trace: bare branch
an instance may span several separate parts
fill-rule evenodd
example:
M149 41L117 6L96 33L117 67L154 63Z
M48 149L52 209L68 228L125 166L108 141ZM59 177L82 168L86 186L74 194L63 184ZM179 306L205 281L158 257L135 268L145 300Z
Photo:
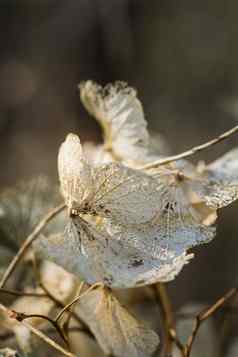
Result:
M19 322L29 329L32 333L36 335L43 340L48 344L60 352L64 355L70 357L76 357L76 355L66 350L42 332L31 325L25 321L24 320L20 321L18 320ZM0 309L11 317L17 319L15 318L18 316L14 315L14 312L6 307L4 305L0 304Z
M184 345L181 342L178 337L175 329L171 329L170 328L169 333L171 339L177 347L179 350L181 354L181 357L186 357L184 349Z
M171 355L172 351L172 341L173 339L171 337L170 330L175 331L175 324L171 303L167 292L166 285L162 283L157 283L159 284L155 284L151 287L153 288L156 299L162 311L163 318L164 322L165 340L165 344L164 348L166 356L167 356Z
M0 288L3 288L10 276L12 274L21 258L23 257L26 251L32 244L39 234L48 223L50 221L59 213L65 208L65 204L61 204L48 212L48 213L37 225L33 231L26 239L19 250L17 254L16 254L6 270L0 282Z
M74 319L80 324L80 327L81 331L85 333L90 337L94 339L95 339L95 337L84 322L74 311L71 311L71 314ZM63 303L59 300L53 295L51 293L44 285L41 281L40 284L40 285L47 295L56 305L57 306L63 309L65 308L65 304Z
M100 286L104 286L103 285L102 283L96 283L89 287L86 291L81 294L80 293L81 289L82 290L84 283L83 281L80 286L79 292L77 297L75 298L61 310L57 316L56 315L55 321L58 322L60 318L61 318L65 311L69 310L71 306L81 299L81 297L85 296L87 294L96 287Z
M141 169L147 169L156 168L163 165L182 159L193 155L214 145L226 139L237 132L238 132L238 126L236 126L231 129L227 131L215 138L205 143L195 147L191 148L191 149L176 155L169 156L143 166Z
M57 322L58 321L56 321L45 315L37 314L27 314L19 312L12 310L12 313L15 319L20 322L27 319L32 318L38 318L43 319L51 323L56 330L68 347L69 345L69 343L61 328Z
M191 335L190 335L186 344L184 347L185 357L190 357L192 347L202 322L206 320L211 316L226 303L238 293L238 286L237 288L233 288L226 293L225 295L220 298L212 305L198 314L195 319L194 326Z

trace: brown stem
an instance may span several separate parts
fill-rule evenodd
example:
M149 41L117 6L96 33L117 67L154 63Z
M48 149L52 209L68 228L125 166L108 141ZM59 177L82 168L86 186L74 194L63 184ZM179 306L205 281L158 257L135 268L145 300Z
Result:
M220 298L212 305L208 308L202 311L196 316L192 332L188 339L186 344L184 347L185 357L190 357L191 352L192 348L194 342L200 327L203 321L207 320L210 317L219 309L224 306L225 302L226 303L238 293L238 286L237 288L233 288L226 293L225 295Z
M170 329L169 332L171 340L172 340L177 347L181 354L181 357L186 357L185 355L184 346L181 342L178 337L175 329Z
M160 159L156 161L143 166L141 169L147 169L156 168L163 165L182 159L193 155L214 145L226 139L235 133L238 132L238 126L236 126L231 129L227 131L215 138L205 143L195 147L191 148L191 149L176 155L174 155Z
M39 314L28 314L17 312L13 310L12 309L12 313L14 317L14 318L20 322L27 319L32 318L38 318L43 319L51 323L68 347L69 345L69 343L62 330L58 323L47 316Z
M70 357L76 357L76 355L66 350L50 338L42 332L26 322L27 321L21 320L23 321L18 321L22 324L29 329L32 333L36 335L54 348L58 351L62 353L64 355ZM1 310L7 314L9 316L16 319L16 316L15 316L13 311L12 311L6 307L4 305L0 304L0 310Z
M84 283L83 281L80 286L79 293L79 295L75 298L60 311L56 317L55 320L57 323L60 320L63 315L65 311L69 310L71 306L81 299L82 297L86 295L92 290L96 288L96 287L103 286L103 284L101 283L96 283L92 285L85 291L81 294L80 293L81 289L82 290Z
M89 336L94 339L96 338L94 336L87 326L81 319L74 311L71 311L71 314L74 319L82 326L81 329L84 332ZM59 308L64 309L66 305L59 300L53 295L51 293L44 285L41 281L40 284L40 285L45 292L48 297L57 305L55 306L61 307Z
M170 330L175 331L175 324L171 303L167 292L166 285L162 283L159 283L152 286L155 294L156 299L158 302L159 307L161 308L164 322L165 330L165 344L164 349L166 357L167 356L171 355L172 349L172 341L173 339L171 337Z
M74 309L74 305L71 310L69 312L66 320L63 325L63 330L67 337L68 337L68 335L70 323ZM80 295L81 292L83 288L84 282L81 282L76 292L76 296Z

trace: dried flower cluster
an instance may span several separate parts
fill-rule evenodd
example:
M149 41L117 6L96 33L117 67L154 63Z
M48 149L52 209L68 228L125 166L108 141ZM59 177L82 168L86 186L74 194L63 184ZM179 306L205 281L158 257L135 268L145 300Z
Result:
M149 135L142 107L135 90L120 82L103 88L90 80L80 85L80 94L81 100L87 110L101 124L104 135L104 143L100 145L86 144L82 146L79 137L70 133L60 148L58 158L59 187L68 211L35 241L34 249L41 258L51 260L66 270L56 266L45 262L41 263L40 274L43 282L49 271L53 271L47 284L50 288L50 296L46 295L39 306L37 296L31 298L28 314L48 316L54 309L56 300L66 305L75 296L77 316L83 320L100 345L105 354L120 357L128 356L141 357L151 356L160 346L160 338L156 332L131 314L120 302L114 293L114 289L140 287L173 280L194 255L187 250L197 245L211 241L215 235L215 223L217 216L217 210L233 202L238 196L238 149L233 150L209 165L192 165L189 161L166 158L163 154L164 145ZM12 227L8 220L17 220L20 216L14 203L8 204L10 195L1 201L1 229L5 229L9 236L20 234L17 230L9 233L6 228ZM16 335L20 345L25 351L31 349L28 330L5 317L2 324L12 329ZM64 340L68 341L58 322L67 308L51 322ZM21 310L24 306L27 297L20 297L12 306L13 310ZM35 206L28 206L34 218L38 215L32 209L41 210L41 204ZM32 291L36 294L44 294L45 290L41 286ZM82 294L80 281L90 286ZM39 326L39 316L32 325ZM28 229L32 227L32 220L28 220ZM75 294L80 285L81 295ZM61 294L57 294L56 282ZM66 286L61 279L69 281ZM27 206L21 201L21 207ZM56 195L52 201L57 201ZM69 326L70 313L67 322ZM51 300L53 294L55 302Z
M225 206L237 198L238 192L237 170L238 160L238 151L234 150L215 162L201 169L195 167L186 161L181 161L158 167L152 163L160 158L160 153L152 153L149 134L148 134L141 104L137 98L134 90L121 83L102 88L90 81L80 85L82 103L99 122L104 130L104 145L93 149L95 153L100 153L101 157L89 162L86 158L79 138L73 134L69 134L59 150L58 163L59 176L62 193L69 211L69 222L66 228L66 234L58 235L46 240L38 241L47 256L88 283L103 282L106 286L120 288L133 287L172 280L193 255L187 253L188 249L201 243L209 242L215 234L216 209Z

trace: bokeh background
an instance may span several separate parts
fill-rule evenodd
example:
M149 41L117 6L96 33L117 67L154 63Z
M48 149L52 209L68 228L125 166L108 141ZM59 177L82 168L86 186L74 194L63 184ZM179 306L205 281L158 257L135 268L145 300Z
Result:
M69 130L78 133L83 140L100 140L100 130L95 121L87 115L80 102L77 85L81 80L92 79L104 84L116 80L123 80L137 88L151 131L159 131L168 141L173 154L212 138L238 123L238 25L237 20L238 2L234 0L199 1L193 0L93 0L65 0L0 0L0 179L1 189L13 185L18 181L40 174L45 174L57 179L56 159L58 147ZM188 302L211 303L230 287L237 285L238 261L238 227L237 220L238 204L234 204L220 213L217 238L208 245L194 250L196 257L183 271L175 281L168 285L175 309ZM238 144L237 136L197 156L191 160L204 159L209 162Z

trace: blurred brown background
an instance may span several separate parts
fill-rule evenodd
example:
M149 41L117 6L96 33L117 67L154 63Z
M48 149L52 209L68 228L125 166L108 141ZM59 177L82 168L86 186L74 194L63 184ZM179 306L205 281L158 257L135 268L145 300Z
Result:
M78 132L83 140L100 138L100 131L95 121L87 115L79 100L77 85L81 80L93 79L103 84L119 79L124 80L138 89L139 96L143 103L150 129L162 133L169 141L172 152L177 153L193 145L203 142L236 125L238 118L238 47L237 1L221 0L202 1L192 0L86 0L34 0L0 0L0 180L2 189L20 180L41 173L57 178L56 163L57 149L68 131ZM226 290L237 283L238 263L238 236L237 215L238 203L222 211L219 220L218 235L212 243L195 250L196 258L187 266L176 280L169 285L175 306L179 306L188 301L212 302ZM234 138L194 158L214 159L237 144L238 140Z

